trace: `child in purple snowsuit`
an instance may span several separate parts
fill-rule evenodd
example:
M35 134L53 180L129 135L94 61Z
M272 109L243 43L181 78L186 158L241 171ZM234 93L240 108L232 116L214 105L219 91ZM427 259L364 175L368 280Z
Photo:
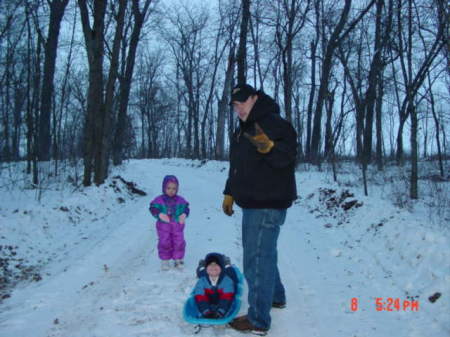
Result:
M177 195L179 183L177 178L171 174L164 177L162 186L163 194L155 198L150 204L150 212L157 220L156 225L158 236L158 249L159 257L162 261L162 269L167 270L169 267L169 260L174 259L175 267L182 268L184 264L183 260L185 253L185 249L186 243L184 237L185 220L189 213L189 203L182 197Z

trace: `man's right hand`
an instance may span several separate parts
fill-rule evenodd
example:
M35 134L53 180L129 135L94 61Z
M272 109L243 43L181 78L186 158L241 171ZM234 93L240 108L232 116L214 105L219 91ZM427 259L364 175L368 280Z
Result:
M223 210L226 215L231 216L234 212L232 206L233 208L233 201L234 203L233 197L229 195L225 195L224 198L222 206Z

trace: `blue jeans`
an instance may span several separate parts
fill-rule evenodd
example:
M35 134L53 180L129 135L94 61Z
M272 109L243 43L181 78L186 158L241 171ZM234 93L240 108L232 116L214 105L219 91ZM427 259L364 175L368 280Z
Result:
M248 318L253 325L259 328L269 329L271 322L270 312L273 302L277 302L282 303L286 302L284 286L281 281L277 264L277 241L280 231L280 227L285 221L287 209L243 209L242 230L244 274L249 288L248 299L249 306L248 313Z

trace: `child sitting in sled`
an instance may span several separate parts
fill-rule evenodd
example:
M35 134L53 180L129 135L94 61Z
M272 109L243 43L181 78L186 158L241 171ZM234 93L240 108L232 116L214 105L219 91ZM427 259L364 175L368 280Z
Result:
M194 289L194 298L200 313L200 317L213 319L225 317L228 312L234 299L235 291L235 286L233 281L225 272L225 262L222 254L215 253L209 253L204 260L204 267L200 267L198 271L199 279ZM201 270L205 267L204 271Z

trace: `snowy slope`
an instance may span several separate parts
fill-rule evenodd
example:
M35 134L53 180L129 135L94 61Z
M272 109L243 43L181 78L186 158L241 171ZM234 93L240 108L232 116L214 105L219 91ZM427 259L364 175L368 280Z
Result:
M125 337L129 336L166 337L191 336L193 329L180 317L183 303L195 282L194 271L198 260L211 251L218 251L230 256L233 262L241 267L240 209L230 219L221 212L222 192L228 166L226 162L199 162L172 159L168 160L134 160L116 170L111 176L119 175L147 192L145 197L129 194L121 183L111 178L110 183L99 188L93 187L80 191L50 190L45 192L40 203L36 201L35 192L11 187L0 191L0 246L15 247L16 258L23 258L27 265L45 265L44 269L35 271L43 280L20 283L13 293L0 304L0 337ZM363 198L360 188L336 186L324 172L297 172L297 181L300 198L290 209L279 239L280 270L287 290L288 306L285 310L273 310L273 325L268 336L291 337L305 336L312 337L384 337L395 335L401 337L446 337L450 335L450 266L449 233L441 227L430 226L425 212L411 212L393 207L391 201L376 194ZM161 191L161 181L165 174L175 174L180 180L180 194L190 202L191 212L185 232L188 245L185 270L159 271L154 223L147 210L148 202ZM203 329L200 336L242 336L237 332L224 327ZM376 298L399 300L391 306L385 306L383 311L376 311ZM358 204L345 211L341 205L353 200ZM419 305L418 309L402 308L413 300ZM428 298L437 293L442 294L433 304ZM357 300L357 307L351 307L352 299ZM247 307L244 295L242 311Z

